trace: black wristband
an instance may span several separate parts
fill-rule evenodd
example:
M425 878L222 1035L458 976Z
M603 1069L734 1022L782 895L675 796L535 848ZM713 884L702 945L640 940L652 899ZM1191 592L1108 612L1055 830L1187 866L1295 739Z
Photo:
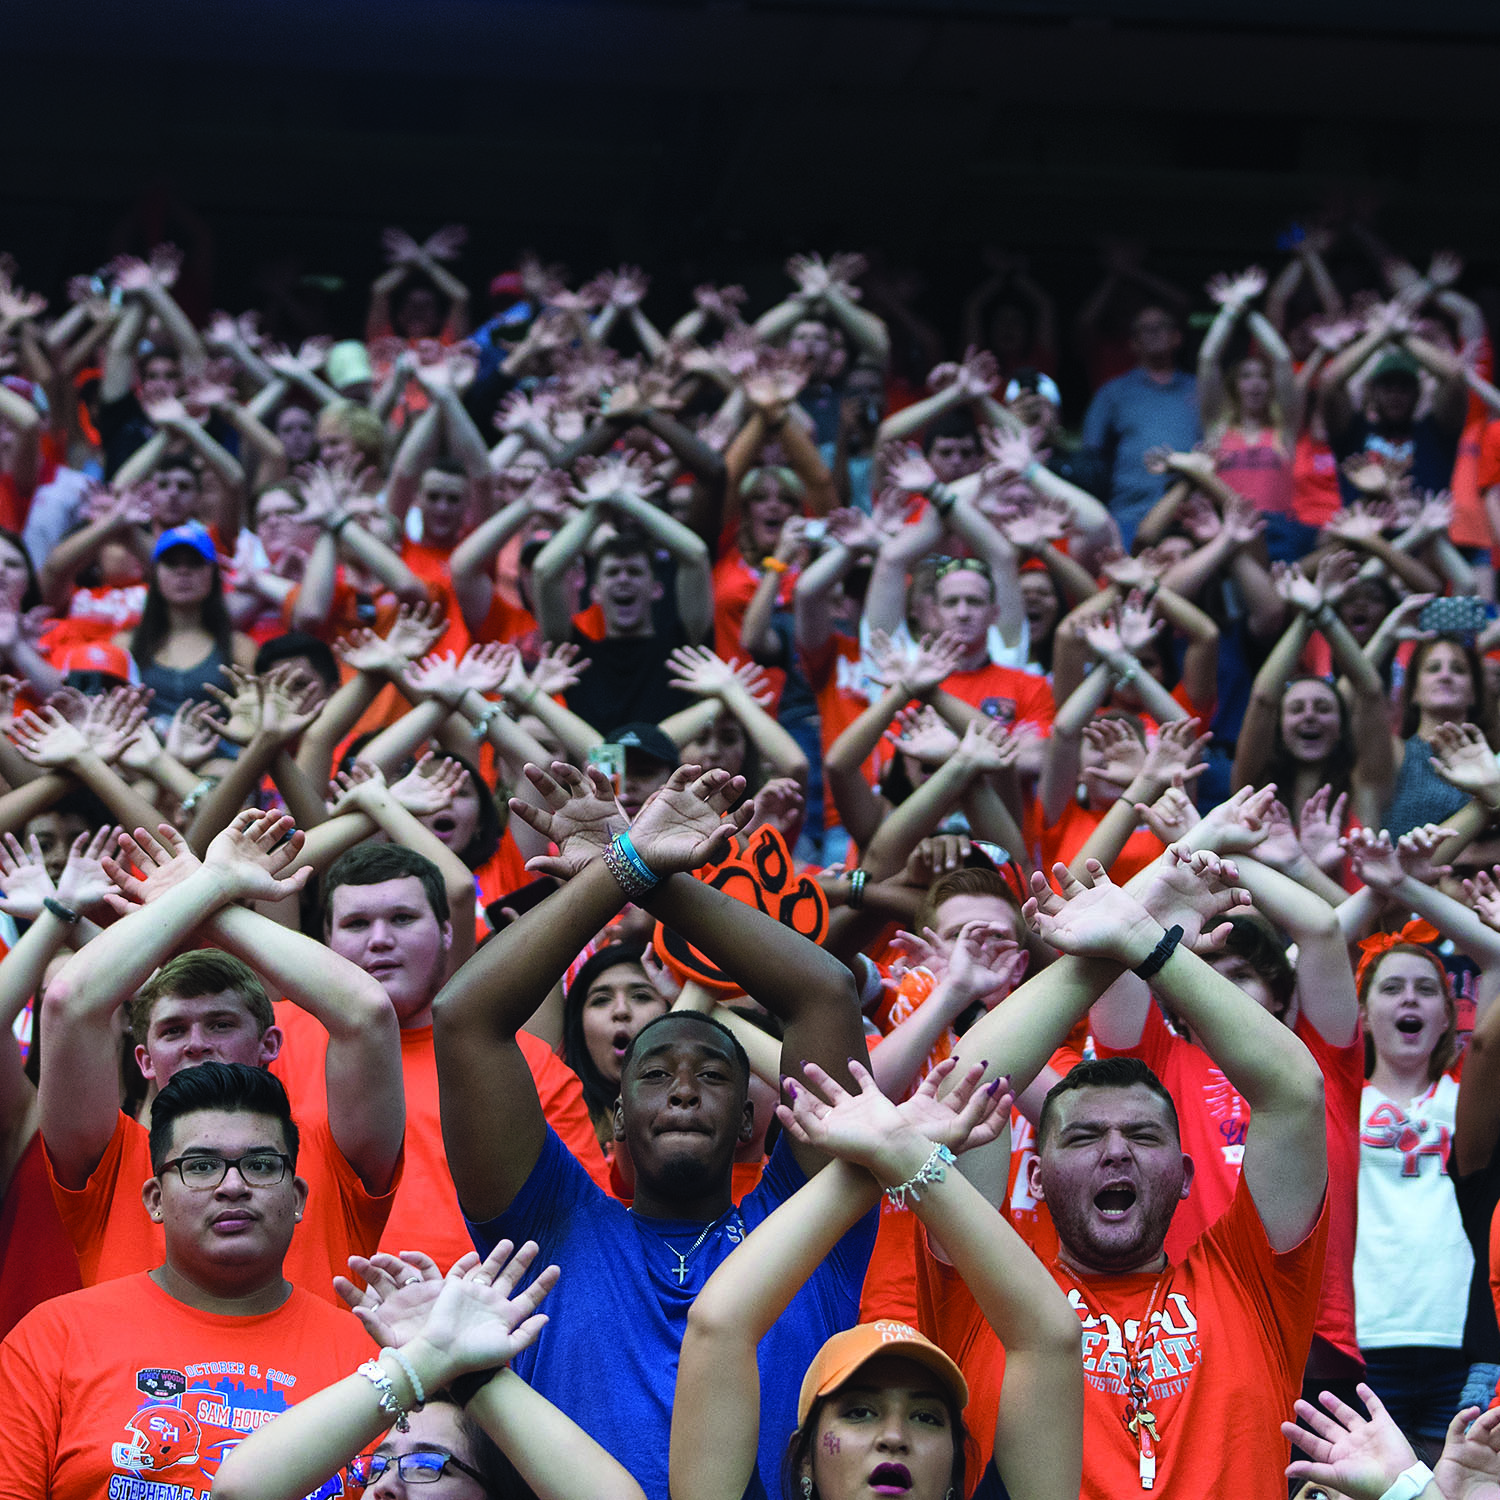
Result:
M505 1366L496 1366L491 1368L468 1372L458 1376L449 1381L446 1388L460 1406L466 1406Z
M950 490L943 488L934 490L930 498L932 505L940 517L945 519L949 516L956 505L959 497Z
M858 867L851 871L848 878L850 888L847 906L852 910L861 910L864 904L864 894L869 873L864 869Z
M1149 980L1163 967L1178 946L1183 936L1183 929L1180 924L1175 924L1166 930L1158 943L1142 964L1135 968L1133 972L1143 980Z
M45 897L43 903L44 907L59 920L69 925L75 924L82 918L80 913L66 906L52 897Z
M327 527L328 533L336 542L339 538L342 530L356 519L354 515L346 513L340 516Z

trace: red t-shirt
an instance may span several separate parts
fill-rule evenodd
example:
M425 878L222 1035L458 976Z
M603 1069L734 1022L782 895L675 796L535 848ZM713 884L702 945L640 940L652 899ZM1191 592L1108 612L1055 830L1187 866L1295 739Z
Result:
M1141 1493L1138 1447L1124 1420L1123 1364L1129 1339L1155 1304L1140 1354L1150 1359L1150 1408L1156 1419L1156 1494L1190 1500L1222 1494L1226 1476L1233 1476L1233 1493L1244 1500L1284 1500L1288 1445L1278 1426L1293 1410L1311 1342L1327 1235L1327 1207L1301 1244L1279 1255L1269 1244L1249 1190L1241 1184L1224 1215L1163 1273L1078 1278L1051 1259L1052 1275L1080 1315L1084 1361L1084 1467L1081 1500L1115 1500ZM1004 1351L959 1275L932 1255L924 1239L918 1256L920 1328L959 1363L971 1391L965 1419L986 1464L991 1454L1004 1370Z
M722 557L713 569L712 582L714 601L714 652L726 661L738 662L750 659L739 643L744 617L760 583L763 572L747 563L736 548ZM777 603L784 608L790 608L797 573L789 568L781 577ZM778 702L785 682L785 672L779 668L765 668L766 675ZM775 714L774 703L769 711Z
M977 670L955 672L942 683L942 689L1009 727L1028 725L1044 735L1050 734L1054 713L1052 692L1045 678L1010 667L989 663Z
M1070 865L1103 820L1107 809L1084 808L1071 796L1056 824L1039 829L1036 841L1041 851L1039 868L1050 871L1055 863ZM1127 839L1120 854L1110 868L1111 879L1117 884L1123 884L1161 855L1165 846L1148 829L1139 827ZM1040 799L1032 799L1036 822L1041 823Z
M1158 1008L1152 1004L1140 1045L1121 1054L1097 1045L1098 1056L1130 1055L1142 1058L1165 1085L1177 1108L1183 1149L1194 1161L1195 1173L1189 1196L1178 1208L1166 1238L1167 1253L1175 1260L1184 1257L1196 1238L1226 1211L1239 1184L1249 1106L1200 1047L1169 1030ZM1364 1046L1361 1036L1345 1047L1333 1047L1301 1016L1292 1030L1314 1055L1324 1075L1329 1185L1329 1252L1315 1333L1355 1360L1361 1358L1355 1333L1353 1271L1359 1165L1359 1118L1364 1079Z
M0 1337L4 1336L30 1309L53 1297L82 1288L76 1256L52 1197L40 1133L36 1132L24 1150L0 1201Z
M208 1496L223 1456L277 1413L353 1372L376 1348L355 1318L294 1287L288 1300L273 1312L244 1318L197 1311L172 1298L144 1272L51 1300L29 1314L0 1345L0 1377L7 1394L6 1494L55 1500L182 1500Z
M1296 520L1308 526L1321 526L1343 506L1338 483L1338 461L1327 442L1317 442L1306 432L1299 437L1293 457L1293 514Z
M102 1159L82 1189L69 1189L59 1182L49 1156L47 1163L55 1203L78 1257L84 1287L160 1266L165 1256L163 1227L149 1218L141 1198L142 1185L153 1175L146 1129L122 1112ZM400 1168L393 1189L378 1197L369 1193L332 1138L326 1118L298 1119L294 1110L301 1136L297 1173L309 1183L307 1206L293 1234L283 1271L288 1281L341 1308L345 1306L331 1285L334 1274L347 1275L350 1255L371 1255L377 1247L400 1182Z

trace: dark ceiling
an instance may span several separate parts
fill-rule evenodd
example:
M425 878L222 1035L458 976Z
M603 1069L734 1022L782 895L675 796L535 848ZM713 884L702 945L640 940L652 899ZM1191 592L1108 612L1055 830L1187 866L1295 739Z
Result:
M385 222L424 232L449 219L474 228L462 270L477 285L530 244L587 272L611 259L640 259L674 292L709 274L748 280L765 297L781 284L774 267L793 248L873 246L925 272L937 319L946 325L987 241L1029 248L1068 302L1089 284L1099 234L1116 230L1150 239L1162 264L1189 281L1215 267L1268 256L1285 221L1328 205L1361 207L1413 252L1449 243L1469 254L1476 280L1500 280L1489 246L1500 243L1500 154L1492 149L1494 81L1500 74L1500 8L1486 0L1375 0L1357 7L1328 0L1044 3L799 0L795 3L503 3L499 0L193 0L10 6L3 39L8 143L0 193L0 244L17 252L25 279L55 292L65 275L162 236L192 251L191 296L238 306L327 274L345 282L325 295L328 320L356 323Z

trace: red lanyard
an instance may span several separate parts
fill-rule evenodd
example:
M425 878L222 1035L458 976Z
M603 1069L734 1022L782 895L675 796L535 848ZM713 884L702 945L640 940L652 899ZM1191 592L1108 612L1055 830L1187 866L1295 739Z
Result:
M1169 1264L1157 1277L1144 1316L1139 1320L1136 1333L1126 1346L1126 1401L1121 1420L1137 1442L1140 1486L1143 1491L1154 1490L1156 1474L1156 1448L1159 1437L1156 1430L1156 1418L1150 1407L1150 1351L1161 1331L1156 1316L1172 1279L1173 1267ZM1053 1263L1068 1276L1091 1314L1101 1317L1090 1305L1085 1289L1060 1262Z

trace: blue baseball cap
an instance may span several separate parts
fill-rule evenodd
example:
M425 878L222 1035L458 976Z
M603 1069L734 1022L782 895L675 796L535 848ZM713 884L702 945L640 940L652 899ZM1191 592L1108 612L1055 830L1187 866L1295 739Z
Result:
M166 552L177 546L187 546L198 552L208 563L217 564L218 558L214 541L208 530L198 522L190 522L163 532L154 545L152 557L154 563Z

